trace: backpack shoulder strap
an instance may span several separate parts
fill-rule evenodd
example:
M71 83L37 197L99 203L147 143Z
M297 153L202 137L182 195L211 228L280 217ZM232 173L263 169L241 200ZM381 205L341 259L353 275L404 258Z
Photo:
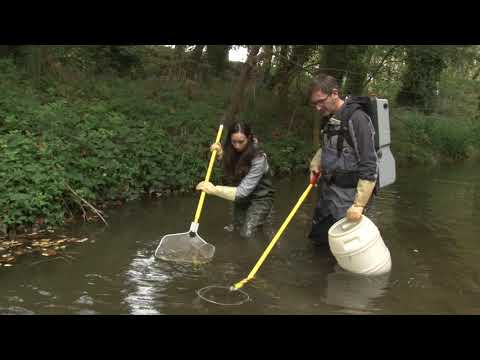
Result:
M349 128L349 122L354 112L360 109L361 107L353 105L355 106L349 106L348 111L346 111L340 119L341 123L341 131L338 136L337 145L337 153L339 157L343 149L344 141L346 141L351 147L355 149L355 147Z

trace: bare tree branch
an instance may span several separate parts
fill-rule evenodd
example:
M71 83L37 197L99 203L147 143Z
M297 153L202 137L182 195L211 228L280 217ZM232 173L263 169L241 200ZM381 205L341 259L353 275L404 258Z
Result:
M399 45L394 45L389 49L380 62L380 63L378 66L371 74L363 85L363 90L370 82L379 72L384 65L385 61L389 58L388 57L392 55L395 49L399 47Z
M108 224L106 220L104 218L101 213L102 212L98 210L92 205L75 192L67 183L67 187L69 191L70 191L84 203L92 209L102 220L105 224L106 225L108 226Z
M278 52L274 52L273 55L282 58L288 62L303 70L311 75L316 75L306 67L295 62L289 59L288 57L281 55L281 53L277 51Z

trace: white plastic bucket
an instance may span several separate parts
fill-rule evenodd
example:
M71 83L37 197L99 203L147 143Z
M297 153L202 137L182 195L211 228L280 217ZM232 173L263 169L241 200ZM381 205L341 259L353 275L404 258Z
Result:
M349 221L345 218L338 221L330 228L328 233L330 250L336 259L340 267L353 273L365 275L378 275L388 273L391 269L391 260L390 253L383 240L378 229L374 223L362 214L362 219L358 222L353 222Z

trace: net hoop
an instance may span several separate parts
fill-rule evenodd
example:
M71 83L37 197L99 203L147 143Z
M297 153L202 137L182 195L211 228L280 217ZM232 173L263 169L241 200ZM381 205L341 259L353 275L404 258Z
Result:
M197 295L202 299L206 301L217 305L228 306L236 306L241 305L251 300L250 299L249 295L244 291L240 289L234 289L233 291L231 287L215 285L211 285L198 290L197 291ZM229 293L235 293L239 294L239 301L233 302L222 302L216 301L208 297L208 292L217 289L223 289Z

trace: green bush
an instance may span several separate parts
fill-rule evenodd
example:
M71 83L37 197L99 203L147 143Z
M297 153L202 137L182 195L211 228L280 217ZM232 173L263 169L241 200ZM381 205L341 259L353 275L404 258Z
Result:
M290 173L307 169L310 160L312 156L312 148L310 144L305 143L302 139L295 137L284 137L286 138L272 139L266 141L264 146L270 160L269 162L275 173L280 174L290 174Z
M65 171L56 158L55 149L37 140L29 133L15 130L2 135L0 139L0 170L0 185L2 189L0 200L1 221L6 225L19 224L32 224L38 221L47 224L58 225L63 223L64 213L64 205L62 201L65 189Z
M220 116L219 97L213 97L211 102L204 100L195 102L187 100L180 87L168 86L169 90L154 98L149 98L145 95L144 82L119 79L91 80L78 84L84 89L75 89L71 84L65 97L55 91L46 91L44 87L40 89L33 84L20 80L15 68L11 62L0 62L0 68L4 70L0 90L2 94L0 101L0 143L3 150L0 157L2 193L0 197L1 221L7 225L30 225L36 223L61 225L67 212L80 213L80 202L70 189L94 206L110 200L130 200L149 193L175 190L182 191L191 190L205 175L209 154L208 148L216 133ZM212 180L219 181L218 171L213 174Z
M468 119L451 119L438 114L426 115L422 113L409 110L400 113L394 121L400 123L393 126L393 142L395 145L395 139L401 142L400 153L414 160L431 157L436 157L440 156L452 160L459 160L468 158L470 150L474 147L478 147L479 143L479 126L475 122Z
M66 217L84 213L79 196L95 206L102 206L111 201L126 201L150 194L174 191L192 191L195 185L204 178L210 156L209 147L214 140L221 117L228 104L232 83L211 79L207 85L196 83L195 96L190 93L187 82L175 81L173 76L166 76L171 55L168 51L159 59L151 54L157 49L148 49L144 52L119 54L126 62L129 55L144 59L156 76L139 79L94 74L86 68L95 68L95 49L65 48L60 50L61 60L84 71L75 81L70 81L68 73L64 77L44 76L34 79L8 59L0 59L0 183L0 222L9 226L40 224L61 225ZM276 175L305 171L315 150L307 139L311 139L311 110L300 104L298 99L279 99L266 89L258 88L255 94L248 92L245 109L239 118L250 121L269 157L270 166ZM480 147L480 125L466 115L457 120L446 114L426 116L413 111L397 110L392 119L392 146L396 157L424 163L439 156L461 160ZM221 180L221 169L217 166L210 179L216 184ZM116 64L123 69L130 68L128 64Z

